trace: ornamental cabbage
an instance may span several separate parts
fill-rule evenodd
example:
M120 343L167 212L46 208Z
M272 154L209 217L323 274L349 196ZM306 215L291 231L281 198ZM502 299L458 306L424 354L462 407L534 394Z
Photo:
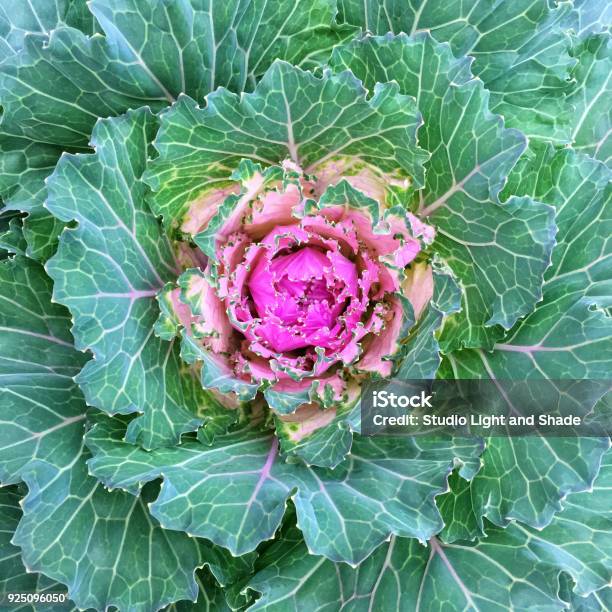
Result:
M599 1L281 0L90 0L0 0L0 401L0 594L37 592L38 608L55 609L63 592L76 610L216 610L604 610L612 607L612 455L609 436L571 436L367 435L361 424L364 390L380 381L449 379L536 380L554 395L557 380L600 380L602 391L584 399L582 409L609 432L610 394L604 394L612 363L612 227L609 2Z

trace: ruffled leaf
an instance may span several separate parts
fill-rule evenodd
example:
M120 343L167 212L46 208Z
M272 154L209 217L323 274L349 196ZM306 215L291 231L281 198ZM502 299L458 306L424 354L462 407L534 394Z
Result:
M328 609L351 608L357 600L364 609L439 610L491 610L491 602L501 609L519 609L525 605L552 612L562 608L563 603L558 597L558 570L536 560L525 546L523 537L497 529L489 532L488 537L475 544L466 543L447 545L433 537L426 547L415 540L393 537L379 548L356 569L310 554L296 530L277 543L268 556L269 564L261 569L248 584L248 588L262 595L249 610L297 612L305 608Z
M379 225L382 216L381 203L359 190L354 188L347 180L340 180L337 184L329 186L321 196L317 204L317 208L322 209L335 206L342 206L361 211L368 214L374 232L378 231L383 232Z
M433 265L432 277L434 286L432 299L425 307L424 311L402 346L398 361L399 365L394 375L397 379L404 380L434 379L441 362L440 349L437 337L437 333L443 323L444 317L461 310L461 289L455 280L451 272L437 261Z
M121 492L109 492L94 478L88 476L85 462L88 457L86 450L82 455L77 447L73 462L64 468L58 468L46 462L33 462L23 477L30 490L23 503L23 515L12 542L21 547L25 565L32 570L44 572L48 576L67 585L69 594L79 607L102 609L111 606L145 611L158 608L181 599L197 599L198 587L194 579L195 568L207 564L222 577L230 557L219 549L181 533L166 533L149 514L147 503L155 493L149 486L137 497Z
M288 157L312 174L325 161L336 157L356 155L365 163L370 163L381 171L412 178L417 185L422 184L425 153L416 146L416 132L421 122L414 99L399 94L397 85L390 83L377 85L369 99L360 83L349 73L334 75L326 74L320 78L278 60L267 71L253 93L239 97L222 88L207 97L207 108L201 110L191 98L181 97L175 105L161 116L161 127L155 142L159 156L151 165L146 178L155 192L154 209L170 225L179 224L190 204L227 184L233 171L243 157L267 165L277 165Z
M87 360L86 356L77 352L72 345L69 313L61 306L51 303L51 283L41 266L22 257L0 262L0 423L0 483L5 484L19 482L24 467L33 459L50 460L60 467L71 461L70 449L81 440L84 430L84 404L83 397L73 379Z
M229 612L233 609L228 605L224 589L220 588L208 570L199 570L196 574L195 578L199 591L197 599L195 602L185 600L179 601L164 608L164 612Z
M8 132L0 133L0 194L7 209L29 212L23 223L23 232L27 245L27 255L40 261L48 259L56 249L58 236L64 225L42 208L46 195L45 179L52 171L62 152L60 147L24 137L19 125L13 123ZM23 50L26 35L39 34L48 36L53 29L70 25L88 34L95 32L95 19L88 9L85 0L31 0L26 3L21 3L17 11L14 2L2 0L0 4L0 61L12 56Z
M204 230L194 236L194 241L204 254L213 260L217 258L216 243L219 231L237 212L242 210L242 198L249 198L249 202L267 189L284 178L284 170L279 166L273 166L263 169L259 164L255 164L250 160L246 159L240 161L235 171L231 174L230 179L240 186L240 193L229 195L220 205L208 223Z
M510 183L556 207L559 232L551 268L547 271L542 303L495 345L493 351L463 351L450 355L447 374L458 378L551 379L551 387L556 379L607 379L612 358L612 320L602 308L611 305L612 210L611 203L610 171L601 163L569 150L558 151L540 146L536 154L522 161ZM602 456L610 444L607 439L589 438L496 437L489 440L484 457L484 466L471 485L477 511L499 525L505 525L511 519L517 519L539 528L549 523L566 493L588 490L596 476ZM517 463L517 457L529 457L529 463ZM591 407L584 402L583 408L586 412Z
M458 541L472 541L486 537L482 520L474 507L470 482L461 477L458 471L453 471L449 478L449 491L437 499L437 503L444 522L444 528L438 536L443 542L451 544Z
M20 40L20 53L8 55L0 70L0 90L3 107L2 125L12 133L20 133L35 141L66 146L86 146L92 129L98 117L113 116L144 105L158 110L182 93L188 93L200 99L222 84L240 93L246 86L251 88L275 57L311 66L316 65L327 49L351 35L354 28L332 28L335 9L332 0L317 0L304 11L304 6L289 1L261 7L258 3L235 0L213 9L203 2L181 3L169 9L161 5L152 6L128 0L100 0L90 5L106 32L106 36L87 36L79 30L57 23L48 31L36 26Z
M307 5L286 2L271 4L237 0L212 7L198 0L169 7L122 0L101 0L90 4L91 10L100 17L107 36L89 36L98 30L98 24L84 0L33 0L17 7L4 0L0 5L0 59L6 60L0 70L0 93L3 109L0 163L3 171L0 194L8 205L30 213L24 224L29 256L44 261L54 253L62 224L40 208L46 195L44 181L64 149L86 147L97 117L120 115L129 109L147 105L156 111L186 91L200 99L221 84L237 92L251 89L275 56L310 67L320 64L333 45L351 36L356 29L351 26L337 27L334 22L335 4L332 0L318 0ZM51 157L51 165L45 173L39 163L43 156Z
M545 276L545 293L557 294L560 299L568 298L574 301L583 296L603 307L612 306L612 198L612 172L601 163L568 149L558 151L548 146L531 146L512 173L504 193L516 192L528 195L553 205L557 211L555 221L558 227L557 243L552 255L552 264ZM544 298L544 303L537 308L545 307L548 300Z
M219 357L204 349L190 335L183 333L181 345L181 357L188 363L192 364L198 361L202 362L200 381L203 389L215 389L224 394L234 394L242 401L248 401L254 399L260 386L260 383L250 383L236 377L229 366Z
M515 524L512 529L523 532L527 539L527 544L539 558L566 571L575 582L574 592L578 595L584 597L609 584L612 566L612 455L609 451L604 457L601 468L592 490L568 496L564 501L562 511L556 515L551 524L542 531Z
M0 133L0 191L5 207L10 210L17 210L29 212L33 209L41 209L46 197L45 179L53 170L62 152L61 148L48 144L33 141L27 138L7 133Z
M166 283L156 296L160 311L154 326L155 335L163 340L172 341L179 333L182 323L176 310L173 300L173 296L176 292L176 288L173 283Z
M0 193L6 210L28 212L23 222L23 234L27 244L26 251L28 256L43 262L52 255L57 245L57 239L64 225L43 208L47 193L45 181L54 168L61 154L61 148L43 143L34 142L26 138L5 133L0 133Z
M51 303L51 283L41 267L31 260L16 258L0 263L0 378L2 382L0 452L2 483L24 480L29 492L22 504L23 516L16 527L19 514L11 488L0 488L0 510L4 518L0 535L0 567L7 567L0 575L1 592L50 591L64 592L67 584L70 596L80 608L104 609L109 606L145 611L184 598L195 599L198 590L193 578L194 569L207 563L220 583L226 584L249 569L253 559L234 560L220 549L182 534L164 532L148 514L146 490L138 499L122 492L109 493L95 478L89 477L82 448L86 405L73 380L86 358L72 347L68 314L62 306ZM22 565L15 546L21 547ZM11 546L9 532L16 528Z
M108 486L121 488L136 493L143 482L163 477L164 481L159 497L151 506L151 512L165 528L181 530L210 539L238 555L252 550L262 541L272 538L284 515L287 501L291 496L296 507L299 525L311 550L335 560L358 564L392 532L425 540L442 527L433 499L445 489L447 475L456 458L466 461L478 456L481 449L477 442L444 440L378 439L359 438L354 441L350 456L334 470L283 462L278 457L278 442L275 436L250 426L216 438L211 447L186 441L180 447L155 450L149 453L122 441L122 426L109 419L98 425L88 434L87 443L94 453L89 469Z
M513 533L523 533L527 545L538 558L567 572L572 578L575 584L573 589L576 596L585 597L607 585L612 571L612 534L611 488L612 480L612 455L609 451L604 455L600 471L591 490L569 495L562 503L562 509L545 529L535 529L513 521L508 528ZM477 516L478 509L473 506L470 483L455 476L451 492L439 498L439 505L446 524L442 534L446 542L453 542L459 539L472 539L486 535Z
M18 547L10 542L22 514L19 504L21 497L18 487L14 486L0 487L0 593L4 594L13 593L33 593L48 594L57 593L63 595L66 591L66 586L38 573L28 572L21 559L21 553ZM39 603L35 606L12 604L12 608L21 612L34 612L34 610L44 612L52 612L56 609L58 604L43 604ZM70 602L62 604L62 609L71 612L77 608Z
M99 117L119 115L129 109L147 105L158 110L172 99L145 66L133 61L128 51L97 35L90 38L74 28L57 28L50 35L28 34L24 41L24 48L20 53L5 60L0 66L0 91L4 111L1 124L3 129L34 141L66 147L87 147L93 127Z
M605 587L592 593L588 597L583 597L577 594L573 590L573 583L570 577L566 574L560 575L560 588L559 595L569 606L573 612L606 612L612 608L612 587Z
M221 3L204 0L192 0L168 5L127 0L93 0L89 6L105 31L110 42L127 50L127 58L146 67L172 97L184 93L199 100L218 87L224 87L236 92L253 89L257 81L276 58L309 68L317 65L334 45L353 35L355 28L335 26L336 7L334 0L314 0L308 3L283 0L274 3L238 0L225 0Z
M545 0L518 0L511 2L493 2L489 0L467 3L460 0L447 0L443 4L422 0L417 0L407 3L402 0L339 0L340 21L361 26L374 34L430 32L437 41L448 42L455 56L470 56L474 58L472 72L481 78L491 95L491 110L504 116L509 127L517 128L531 138L539 138L564 143L570 142L572 107L564 97L570 70L574 63L569 53L570 41L568 30L574 22L571 3L565 2L554 8Z
M94 356L77 378L89 404L111 413L142 413L142 418L133 421L128 436L149 448L178 441L180 434L197 428L201 420L195 417L196 401L190 388L194 381L188 376L182 376L177 342L168 343L156 338L153 332L159 309L154 297L163 284L177 277L173 255L168 241L154 216L150 213L145 202L146 188L139 179L145 165L149 143L157 123L147 109L131 112L120 118L99 121L93 136L95 155L65 155L49 181L48 209L62 221L76 220L77 228L64 231L57 254L47 264L47 271L54 280L54 299L68 307L73 315L76 346L81 350L90 349Z
M510 519L517 519L539 528L549 523L560 508L560 500L568 493L588 489L597 473L602 455L609 447L608 439L588 438L497 437L489 439L483 459L484 465L472 484L472 494L477 511L499 525L506 525ZM609 318L597 311L592 312L584 302L559 299L530 316L509 343L498 345L492 353L465 351L449 356L454 376L461 378L476 378L481 377L506 378L510 375L541 378L563 372L568 379L599 378L607 376L612 334ZM516 457L529 457L529 463L517 463Z
M64 26L71 26L79 29L85 33L93 33L95 27L93 15L88 11L86 0L30 0L17 6L12 0L0 0L0 62L23 49L25 36L31 33L48 35L53 29Z
M353 440L353 428L349 420L349 415L360 410L359 404L351 407L335 410L330 414L316 406L310 409L307 416L302 413L297 415L295 421L275 417L276 433L279 439L281 450L290 457L296 457L307 465L329 468L335 468L345 459L351 448Z
M280 415L285 415L293 413L301 406L312 402L316 397L314 391L315 382L314 384L299 392L276 391L270 387L264 391L264 396L268 404L274 412Z
M515 522L504 530L487 525L485 537L475 542L443 542L434 536L426 548L413 540L392 537L389 544L382 545L356 569L311 554L295 528L286 529L260 560L254 577L246 587L262 595L250 610L298 610L315 606L319 609L348 607L356 600L370 609L416 609L485 610L499 607L505 609L536 608L540 610L561 610L564 606L560 596L572 602L572 610L605 610L610 589L606 587L612 567L611 546L608 542L612 518L611 514L610 463L608 458L593 491L569 496L562 511L550 526L541 531L526 528ZM575 592L563 572L567 572L576 582ZM445 513L450 522L458 517ZM560 578L562 587L558 594Z

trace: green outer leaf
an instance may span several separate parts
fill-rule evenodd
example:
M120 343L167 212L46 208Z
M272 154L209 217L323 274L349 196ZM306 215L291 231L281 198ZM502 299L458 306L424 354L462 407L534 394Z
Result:
M166 341L170 341L177 336L182 326L179 317L175 311L172 301L172 292L177 289L176 284L170 282L165 284L156 296L160 312L154 326L154 332L156 336Z
M259 559L256 574L245 587L263 594L249 610L288 612L294 610L418 610L559 610L564 607L558 596L559 578L563 598L572 602L572 610L606 610L605 602L609 597L609 588L593 592L607 585L612 569L611 543L612 523L612 454L608 453L593 491L567 496L563 509L548 527L540 531L513 522L506 530L487 525L486 536L474 542L442 542L434 536L426 548L415 541L393 537L355 569L310 554L296 528L284 530L277 541ZM456 532L470 502L464 487L455 481L454 491L463 509L450 522L455 535L474 533L474 518L469 518L464 528ZM578 582L575 593L562 572L567 572ZM440 497L445 503L453 493ZM450 519L452 515L443 509L443 515ZM581 597L592 592L587 601Z
M513 197L505 203L485 211L473 200L456 198L452 212L450 206L432 217L439 233L434 247L461 281L465 294L461 312L446 320L440 342L442 349L446 351L459 346L490 346L495 338L502 335L504 329L508 329L522 316L528 313L541 298L541 285L544 272L549 265L556 232L553 209L530 199ZM490 317L482 322L483 314Z
M514 2L491 3L491 13L487 19L480 22L479 27L483 27L478 41L467 53L474 58L473 73L484 81L485 86L491 93L491 110L503 116L508 127L519 129L531 140L551 141L557 144L566 144L570 142L570 127L573 116L573 109L570 101L564 97L570 72L575 62L569 52L571 40L564 24L571 18L571 3L562 1L554 4L544 0L521 0Z
M539 528L548 524L560 506L559 502L568 492L585 490L590 487L599 467L600 458L610 445L608 439L586 438L495 437L489 440L483 460L485 465L472 484L472 495L479 513L501 526L513 517ZM514 333L507 341L490 354L479 351L464 351L449 356L455 377L476 378L487 376L494 378L523 377L563 377L573 379L609 377L609 362L612 357L612 326L609 318L600 311L588 309L588 302L563 295L554 301L539 307ZM529 457L529 461L517 463L517 457Z
M71 448L82 439L84 425L83 398L77 386L72 380L86 361L86 356L76 352L72 344L69 315L64 307L50 303L52 284L40 265L21 257L0 262L0 482L7 484L19 482L24 466L33 459L51 460L59 467L71 462Z
M20 519L22 513L19 503L21 497L17 486L0 487L0 598L8 605L5 599L7 593L66 593L66 588L63 584L56 582L41 574L28 572L22 562L19 548L11 543L11 539ZM57 608L57 604L18 605L13 603L9 608L22 612L54 612ZM71 612L76 609L71 601L69 605L63 603L62 608L65 612Z
M192 411L196 409L195 397L187 386L193 384L190 376L181 376L177 342L166 343L153 335L153 327L159 311L154 296L166 281L175 279L178 274L169 242L145 203L146 188L139 179L146 161L149 142L156 128L156 120L146 108L118 118L102 120L96 126L92 140L97 152L91 155L64 155L48 182L49 194L48 209L62 221L77 220L78 227L63 232L57 254L47 262L47 271L54 280L54 300L69 307L74 317L73 331L77 348L92 350L94 357L76 378L89 404L112 413L142 413L142 417L132 421L128 434L129 440L141 442L146 448L177 442L182 432L195 430L201 422Z
M42 208L46 197L46 187L44 182L55 166L62 152L60 147L24 138L20 125L11 125L0 134L0 194L7 209L25 211L29 213L23 223L28 256L41 261L48 259L56 249L58 236L64 226ZM84 0L33 0L23 5L19 11L15 11L13 1L1 0L0 5L0 59L4 59L22 50L26 33L36 33L48 35L52 30L65 25L71 25L87 33L92 30L94 19L88 10Z
M23 221L23 235L27 243L26 254L29 257L44 263L56 252L59 236L66 225L59 221L49 212L41 208L29 212Z
M441 362L439 351L440 347L436 337L436 333L442 322L444 315L438 311L431 303L426 309L416 327L408 338L404 346L404 357L398 369L393 375L400 380L407 380L430 379L434 378Z
M253 89L257 81L275 59L282 59L296 65L311 67L317 64L317 59L326 57L332 46L351 36L355 30L350 27L339 28L333 25L337 6L334 0L281 0L274 2L259 0L226 0L222 3L211 0L188 0L179 3L141 2L137 0L93 0L90 6L111 42L130 51L132 60L144 64L169 94L175 97L182 92L200 101L219 86L238 92Z
M181 96L175 105L161 115L161 126L154 144L160 156L152 162L145 178L155 193L153 209L169 225L178 224L191 201L217 184L224 184L243 158L274 166L288 157L301 164L309 172L316 172L316 166L333 157L353 155L385 172L412 177L415 184L422 185L425 153L416 146L416 132L421 122L414 99L399 94L397 84L376 85L370 99L361 85L349 71L338 75L325 74L319 78L281 61L275 61L252 93L239 97L222 88L208 96L206 109L201 109L189 97Z
M101 32L99 25L92 13L90 11L88 2L81 0L72 0L66 13L65 19L66 25L76 28L88 35L92 35Z
M142 483L162 477L164 481L159 496L149 509L165 528L180 530L207 538L239 555L252 550L262 541L272 538L284 515L287 501L291 496L296 507L299 525L311 550L335 560L358 564L393 532L425 540L442 527L432 498L445 489L447 476L456 457L467 462L480 454L481 448L476 441L425 440L418 442L408 438L355 438L350 456L334 470L285 463L277 459L278 442L274 435L251 428L237 430L225 436L217 436L212 445L206 446L186 440L180 447L153 450L149 453L122 441L123 427L117 420L106 419L88 433L87 444L94 454L88 468L108 487L118 487L136 493Z
M0 4L0 59L8 59L5 67L8 74L3 82L2 101L4 108L0 138L0 194L7 208L29 212L24 222L24 235L28 244L27 255L41 261L48 259L56 249L58 236L64 226L42 208L46 195L45 180L54 168L63 150L51 143L85 146L93 125L99 114L120 114L132 106L140 106L143 102L133 104L133 98L120 104L110 80L99 87L104 74L100 60L102 54L94 53L82 58L77 52L88 47L83 33L62 28L67 25L79 28L85 33L92 33L95 21L84 0L31 0L16 11L13 3L2 0ZM82 92L93 92L97 85L99 97L97 103ZM75 140L75 131L83 120L87 126ZM52 40L48 49L43 46L50 36ZM77 110L81 104L88 111Z
M36 142L26 138L8 133L0 133L0 194L7 209L29 212L34 209L40 209L46 197L45 179L53 170L62 152L61 148L52 145Z
M29 256L44 261L54 253L62 226L40 208L46 196L44 182L64 148L84 148L97 117L120 115L129 109L145 105L160 109L182 91L192 91L184 81L205 71L203 55L212 61L218 74L216 84L206 77L197 87L198 97L202 97L221 83L241 92L247 76L244 62L250 62L248 76L250 88L275 56L310 66L316 65L332 46L352 35L355 28L334 26L335 4L332 0L318 0L308 3L307 11L298 3L283 1L282 7L258 0L232 0L233 8L226 3L214 10L214 34L208 18L213 11L206 0L194 0L195 9L185 1L172 6L124 1L93 2L92 11L98 12L107 30L107 37L86 37L98 27L84 0L31 0L18 11L6 0L0 2L0 59L7 59L0 72L0 88L3 110L0 150L10 148L5 160L0 154L0 195L12 208L31 212L24 224ZM178 84L171 94L164 84L166 78ZM45 169L39 166L42 155L49 157L50 165ZM163 23L167 18L174 24L167 28ZM202 30L194 40L194 28ZM208 52L214 48L214 60Z
M52 30L64 25L71 26L81 29L85 33L91 33L94 28L94 20L87 8L86 0L30 0L20 3L17 8L13 0L0 0L0 61L20 51L23 47L26 34L30 33L49 34Z
M548 146L533 146L517 166L509 181L508 190L536 197L555 206L559 231L550 269L546 272L543 299L537 308L496 344L493 351L462 351L449 355L445 374L460 378L490 378L509 379L548 378L554 386L554 379L607 379L612 358L612 319L601 309L612 304L612 213L610 179L612 173L601 163L570 150L556 151ZM597 474L602 456L610 444L607 439L587 438L495 437L489 439L483 459L484 466L472 483L471 489L477 516L483 515L497 524L504 525L511 519L517 519L535 527L546 526L561 507L560 502L567 493L588 490ZM521 457L528 457L528 461L516 461Z
M569 150L559 151L539 146L534 155L523 159L510 183L556 206L559 229L558 243L553 254L552 267L546 272L543 301L530 316L514 328L486 359L492 372L501 379L512 371L514 377L575 378L607 378L612 357L612 321L601 308L612 306L612 172L601 163ZM472 364L482 359L465 352Z
M525 546L522 538L499 529L491 529L487 538L473 544L443 544L434 537L426 548L415 540L392 537L389 544L382 545L356 569L311 554L295 532L269 552L270 564L259 571L248 584L248 588L263 594L249 610L272 612L298 612L305 609L316 611L416 610L449 611L477 610L486 611L520 610L559 611L564 605L558 598L558 571L536 560Z
M582 491L589 488L598 472L601 458L611 444L607 439L579 437L568 438L532 436L489 438L483 458L483 466L472 482L472 496L478 517L483 516L502 527L514 518L539 529L548 524L561 507L560 502L568 493ZM538 354L537 366L543 369L534 371L534 363L527 353L494 351L491 355L480 351L464 351L448 356L455 378L508 378L510 372L515 377L541 377L547 370L558 376L560 372L565 372L567 378L586 378L595 377L587 371L582 375L582 364L563 352L546 352ZM561 338L573 343L571 326L578 328L585 327L587 331L599 328L601 319L581 321L579 317L589 311L580 303L569 312L562 303L560 312L551 313L551 318L559 323L560 337L549 336L548 341L555 343ZM572 375L572 370L567 368L576 363L580 376ZM594 354L601 354L601 346L592 348ZM610 357L603 356L602 363L610 363ZM543 331L551 329L548 321L544 324ZM527 457L529 461L519 461L519 457ZM540 355L548 362L543 365ZM610 347L609 339L604 346Z
M404 35L365 38L335 49L331 62L335 70L349 68L369 87L380 81L396 80L403 93L414 95L425 121L418 140L432 155L427 164L426 186L420 194L419 211L436 225L437 237L433 248L439 252L462 283L464 294L461 312L449 318L440 342L445 351L461 346L490 346L501 333L498 326L508 329L522 316L530 311L541 296L542 275L547 266L554 241L553 209L526 198L514 198L500 205L497 196L508 174L525 146L525 138L517 131L504 128L502 120L488 111L488 93L481 82L470 78L467 58L456 60L447 45L437 44L429 34L422 33L410 38Z
M64 225L42 208L47 195L45 180L54 168L62 152L60 148L47 144L34 142L28 139L0 132L0 195L7 210L26 211L28 215L23 222L23 234L27 243L26 252L29 257L42 261L48 259L53 253L57 245L57 238Z
M198 415L202 417L203 423L197 432L197 439L203 444L208 445L212 443L217 435L225 434L230 428L238 422L243 415L241 409L229 409L218 402L211 394L206 397L207 401Z
M508 528L511 533L523 534L525 541L525 546L529 547L537 558L569 573L575 582L575 596L585 597L607 585L612 574L612 489L612 453L608 452L603 457L600 471L591 490L572 494L563 500L561 511L557 513L550 524L543 529L534 529L513 521ZM451 491L438 499L438 504L446 524L443 534L445 542L452 542L461 539L474 539L485 535L472 502L470 483L454 476L451 487Z
M85 402L72 380L86 359L72 347L68 313L62 306L51 303L51 282L37 263L19 257L0 263L0 376L2 383L2 425L0 436L0 462L3 482L25 481L30 491L22 504L24 513L12 543L21 546L25 568L30 572L41 572L50 578L40 578L33 574L24 575L19 562L15 561L15 551L0 532L0 565L11 553L10 572L0 572L2 592L55 589L54 580L68 585L70 596L80 608L94 607L100 610L115 604L118 608L148 611L179 599L194 598L198 590L192 576L195 568L207 563L219 581L225 584L249 570L252 559L235 560L220 549L177 533L166 533L149 517L146 502L154 490L145 491L137 498L121 492L109 493L96 479L89 476L82 449ZM1 525L12 530L18 517L12 509ZM12 490L0 489L1 499ZM130 545L126 545L125 537L128 532Z
M138 498L122 492L109 492L94 478L88 476L85 461L89 455L76 447L73 464L61 469L41 461L32 462L23 476L30 491L23 502L23 515L12 541L22 548L22 556L27 567L35 571L43 571L46 575L67 585L70 597L82 608L104 609L113 605L123 609L150 611L181 599L196 599L198 587L194 579L195 568L207 563L217 565L220 551L182 533L167 534L148 514L147 504L154 492L149 486Z
M203 389L215 389L224 394L234 393L242 401L254 400L259 388L259 383L249 383L235 377L230 369L223 362L208 351L202 349L199 343L183 331L181 335L181 356L183 360L190 364L198 361L202 362L200 381Z
M602 161L612 168L612 109L609 101L612 95L612 38L609 32L599 34L593 34L578 42L572 53L578 62L571 75L577 81L568 100L576 107L572 123L572 148L588 154Z
M612 305L612 172L601 163L568 149L558 151L549 146L533 145L521 159L512 173L504 193L519 192L556 206L556 223L558 227L557 244L553 252L552 264L545 274L546 291L556 294L558 287L561 299L567 296L581 297L586 294L595 302L603 306Z
M603 459L601 469L592 490L568 496L563 503L563 510L557 514L551 524L541 531L521 526L520 523L515 523L512 528L523 532L527 539L527 545L538 558L558 567L570 574L575 582L575 592L580 596L585 596L605 586L609 586L612 573L612 453L608 452Z
M86 356L77 353L71 345L70 317L64 308L51 303L51 282L39 265L20 256L12 260L0 263L0 428L0 481L4 484L20 481L23 468L33 459L48 459L61 466L71 462L71 449L82 440L84 420L84 400L72 378L82 366ZM4 486L0 491L0 594L26 592L46 593L67 591L65 587L41 574L27 572L21 560L19 549L10 543L21 514L17 487ZM55 606L39 604L35 610L52 612ZM34 606L25 605L12 608L24 612L34 612ZM63 606L67 611L75 608Z
M147 105L158 110L171 100L145 66L136 63L125 48L118 47L98 34L90 38L74 28L57 28L49 35L28 34L25 38L23 51L0 64L0 92L4 111L1 126L6 131L17 134L34 141L66 147L85 147L98 117L120 115L129 109Z
M53 28L24 25L30 32L15 33L21 53L8 55L0 70L0 90L4 112L1 124L12 132L20 128L25 136L33 140L66 146L85 146L97 118L122 114L129 109L146 105L159 109L183 92L189 92L201 99L220 84L242 92L248 78L250 87L276 57L315 66L333 45L351 36L355 28L332 28L335 9L334 0L315 0L306 4L286 1L272 4L258 0L234 0L216 8L213 22L209 0L192 0L196 10L186 1L169 5L157 2L152 4L126 0L98 0L90 5L106 31L107 37L96 35L90 38L78 29L63 27L58 15L53 18ZM68 22L83 28L85 12L72 9ZM212 67L217 74L212 79L207 66ZM0 14L0 39L2 35L2 18Z
M570 2L562 2L554 9L547 0L517 0L513 1L477 0L466 2L459 0L447 0L442 3L429 0L339 0L340 21L358 25L374 34L430 32L437 41L449 43L455 56L469 55L475 59L471 70L481 78L491 95L491 109L505 117L508 126L519 129L531 138L541 138L562 143L570 142L571 105L563 98L570 72L574 62L569 54L570 38L566 30L574 25Z

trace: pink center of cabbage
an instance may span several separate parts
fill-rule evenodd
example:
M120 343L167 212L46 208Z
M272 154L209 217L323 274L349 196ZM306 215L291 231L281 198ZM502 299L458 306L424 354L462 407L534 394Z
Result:
M327 346L338 334L339 319L346 307L349 297L356 292L357 270L355 264L339 253L312 246L306 246L289 253L275 255L271 261L266 257L260 258L248 280L248 287L257 315L264 322L259 328L259 334L274 351L283 352L301 349L311 346Z
M386 357L395 351L403 319L403 309L394 294L401 289L401 269L413 260L421 246L418 236L425 234L411 215L389 214L382 223L375 220L369 210L337 204L305 215L301 192L292 184L282 191L268 191L254 198L251 191L242 199L237 211L218 234L217 309L227 312L227 325L234 333L225 331L226 342L218 351L237 377L273 381L276 389L286 391L308 383L308 379L324 377L331 385L338 383L337 393L343 384L337 366L354 365L358 371L375 371L387 376L392 364Z
M389 294L399 288L398 275L381 262L381 258L402 248L402 243L393 236L372 233L371 221L366 214L337 207L323 210L316 215L304 217L296 223L266 227L266 232L256 238L243 230L230 234L220 249L219 297L224 301L230 323L243 338L231 356L237 375L282 381L298 381L330 371L337 364L350 364L369 353L370 369L387 370L390 362L379 363L383 351L393 350L401 316ZM381 335L386 328L390 329L383 342ZM398 316L398 322L391 323Z

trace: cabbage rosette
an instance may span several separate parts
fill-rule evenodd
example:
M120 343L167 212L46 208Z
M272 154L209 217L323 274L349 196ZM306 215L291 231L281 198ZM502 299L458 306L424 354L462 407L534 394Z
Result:
M593 32L569 53L569 3L505 3L474 12L457 2L441 13L428 5L395 13L376 2L181 3L92 0L93 24L72 13L36 35L12 26L0 68L3 114L1 195L9 210L29 215L11 223L1 240L25 255L0 264L0 359L6 427L0 435L1 505L12 510L14 537L0 549L10 561L19 545L25 567L67 587L78 608L152 610L186 599L217 609L338 607L358 600L385 609L392 593L401 609L487 607L489 587L503 606L559 609L560 597L587 597L609 583L608 561L592 542L600 520L584 510L593 502L607 507L610 471L609 440L594 438L493 438L363 436L360 432L360 394L366 383L381 378L607 378L610 356L609 168L565 145L574 142L603 159L608 144L599 95L589 87L609 74L602 57L608 34ZM30 490L19 505L14 485L22 480Z
M260 389L269 407L278 414L287 414L311 403L325 408L356 401L360 381L370 374L388 377L415 318L431 298L433 287L431 269L416 276L406 266L428 267L415 262L433 240L434 231L401 206L386 206L385 177L366 167L344 179L341 162L330 162L318 176L308 176L291 159L266 169L245 159L231 178L237 183L206 193L188 210L181 229L195 241L194 261L206 260L205 266L189 269L180 276L176 287L166 286L159 297L163 311L157 328L163 338L182 328L184 358L204 360L202 385L222 393L234 393L240 400L252 400ZM410 281L411 303L404 290Z
M405 378L434 378L444 352L456 346L491 345L541 296L541 281L554 239L553 208L523 196L499 203L497 194L526 139L488 112L483 84L470 78L468 66L427 35L413 37L367 38L337 49L331 67L317 75L282 61L273 62L252 92L239 96L221 87L208 95L203 106L184 94L157 118L145 108L97 123L92 139L96 154L64 156L48 182L50 209L59 220L78 222L62 234L58 252L45 266L54 283L54 299L72 309L77 347L90 349L94 356L76 377L88 403L116 417L108 422L99 419L85 439L93 455L88 468L105 486L137 493L144 482L164 478L151 512L162 526L202 537L242 555L276 532L291 496L309 548L332 559L357 564L392 533L427 539L442 523L433 498L445 490L448 471L458 464L465 479L476 473L482 441L442 438L421 442L360 437L360 391L367 380L395 375ZM383 500L398 499L364 531L352 500L357 489L365 512L377 514ZM429 53L433 65L419 91L399 76L411 75ZM382 51L398 57L398 75L372 75ZM448 90L449 99L440 106L436 87ZM445 121L444 112L457 108L456 124ZM328 524L336 524L340 539L329 539ZM227 469L238 486L225 488ZM385 472L388 460L395 461L399 471ZM514 279L496 272L513 270ZM443 178L437 170L451 164Z

